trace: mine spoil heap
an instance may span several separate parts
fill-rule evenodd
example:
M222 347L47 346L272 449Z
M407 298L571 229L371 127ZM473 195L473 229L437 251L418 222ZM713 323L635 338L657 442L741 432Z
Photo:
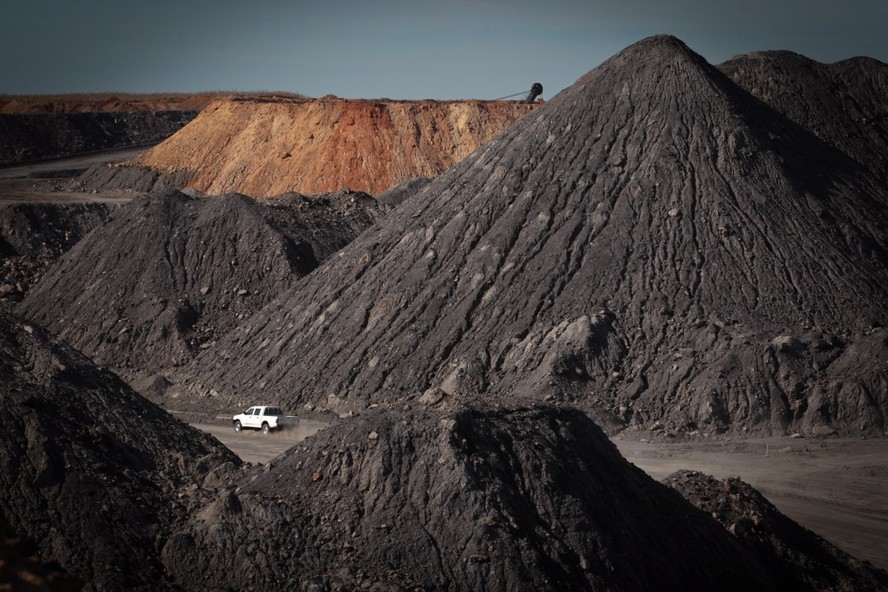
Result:
M883 433L888 412L885 365L888 313L888 189L850 157L756 99L673 37L644 39L610 59L427 186L329 262L199 357L183 389L201 397L211 388L233 403L266 395L293 409L307 402L342 413L363 411L369 404L436 387L501 403L526 400L570 401L589 409L604 426L644 425L679 433L821 431Z
M289 194L270 204L236 195L198 201L178 193L136 199L76 245L26 298L20 309L111 364L163 364L202 349L201 357L178 375L179 402L218 387L212 406L269 397L289 407L308 402L349 415L264 465L247 466L213 439L178 421L34 323L0 309L0 372L6 416L0 436L0 529L32 540L41 557L97 590L596 590L885 590L888 574L847 556L784 517L746 483L680 472L661 485L624 460L590 416L563 403L572 401L613 426L658 421L674 430L882 429L885 414L886 188L848 156L753 97L672 37L653 37L628 48L435 181L405 185L389 204L397 209L337 253L339 232L355 234L376 211L363 193L309 198ZM240 320L236 296L262 307L267 290L278 295L259 312ZM222 328L244 321L223 338L195 341L202 328ZM328 262L299 280L310 259Z
M722 480L693 471L681 470L666 478L665 483L679 491L683 497L718 521L746 548L759 555L777 577L795 581L795 586L787 585L787 589L797 588L801 590L856 590L865 589L878 590L888 585L888 574L876 570L851 557L831 544L802 527L781 513L760 493L748 484L735 477Z
M764 51L737 56L719 66L733 81L793 121L804 127L853 158L862 166L870 169L884 182L888 182L888 64L866 57L857 57L830 64L823 64L789 51Z
M134 393L125 383L41 329L0 310L0 377L4 385L4 429L0 434L0 532L32 540L42 560L56 563L57 577L83 581L95 590L392 590L608 590L621 591L706 589L775 591L816 589L881 590L888 584L888 575L852 559L786 520L749 488L706 495L706 478L677 478L679 485L694 485L692 499L702 505L711 499L727 528L621 458L602 431L581 411L548 407L480 410L460 398L439 393L411 401L412 407L385 405L327 428L264 465L246 466L214 439L186 425ZM33 562L14 573L0 572L7 582L36 569ZM760 543L759 534L772 532L779 547ZM5 543L0 553L15 559L20 550Z
M31 590L35 592L77 592L83 590L84 582L66 572L57 563L42 561L33 541L16 533L0 514L0 586L5 586L5 590Z
M197 200L179 192L139 197L115 212L108 223L94 230L63 256L20 305L19 312L53 331L102 365L140 369L150 372L187 362L199 349L210 347L216 338L256 311L355 237L377 218L377 203L365 194L349 192L309 197L288 194L260 201L235 194Z
M177 111L135 111L119 113L102 112L82 113L0 114L0 165L58 158L118 148L151 144L168 137L188 123L197 115L196 111Z
M58 562L68 573L92 584L96 590L161 590L170 588L156 548L168 537L174 525L187 517L186 492L215 484L237 469L241 461L213 438L196 431L137 395L113 373L96 368L88 359L41 329L0 310L0 374L4 418L0 438L0 524L6 523L19 536L32 540L42 560Z
M0 300L20 301L29 290L63 254L92 230L106 222L113 207L105 203L65 204L35 203L0 205Z
M173 579L185 589L322 590L486 590L490 591L589 590L804 590L833 588L877 591L888 583L887 574L854 560L797 526L800 536L785 541L782 557L769 548L746 545L709 517L623 459L601 430L583 412L547 407L506 410L480 410L445 401L430 407L376 409L323 431L264 466L246 472L171 536L161 555ZM248 563L250 569L232 568L232 555Z
M257 197L277 195L291 190L306 195L349 189L377 194L409 178L437 176L536 107L509 101L358 101L334 99L308 101L220 101L212 104L187 126L131 163L167 174L186 174L188 187L212 196L233 191Z

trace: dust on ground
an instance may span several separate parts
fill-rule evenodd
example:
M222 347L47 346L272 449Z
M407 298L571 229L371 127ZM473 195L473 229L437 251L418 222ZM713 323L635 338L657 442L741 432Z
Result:
M252 463L266 463L283 452L329 425L328 423L312 420L301 419L297 425L286 429L265 434L258 430L250 430L246 429L236 433L231 425L200 423L191 423L192 426L215 437L243 460Z

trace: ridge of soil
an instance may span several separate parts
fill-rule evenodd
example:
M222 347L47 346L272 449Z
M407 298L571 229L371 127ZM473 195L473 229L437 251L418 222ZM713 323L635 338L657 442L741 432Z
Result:
M187 171L179 171L172 173L162 173L147 166L134 166L121 161L113 163L101 163L93 165L69 183L69 187L76 191L91 193L122 192L134 194L157 193L167 193L183 189L187 184L191 174ZM201 194L195 190L186 190L189 195L196 196Z
M76 93L33 95L16 95L0 94L0 114L96 112L167 111L200 111L215 100L243 98L275 100L305 100L304 95L282 92L261 92L245 93L216 91L199 93Z
M737 84L787 117L847 154L863 167L871 170L884 182L888 182L888 79L888 65L872 58L857 57L830 64L823 64L790 51L765 51L737 56L717 66Z
M627 462L589 417L578 410L552 407L484 409L438 391L387 404L324 429L265 465L245 466L214 439L187 426L133 392L127 385L42 329L0 310L0 369L7 420L0 435L0 524L33 541L41 557L95 589L162 590L344 590L612 590L617 591L711 589L728 590L881 590L888 581L888 574L852 559L784 519L749 487L734 508L716 500L730 530ZM762 544L757 528L738 529L745 519L778 537ZM754 523L756 508L766 508L765 522Z
M851 557L809 530L805 529L782 513L759 492L739 478L718 479L695 471L682 470L671 475L665 480L666 484L679 491L685 499L711 516L747 548L766 557L772 569L797 582L795 588L801 591L823 587L836 590L881 589L888 585L888 574L870 568L867 564ZM851 585L846 579L847 574L857 572L861 580Z
M324 429L267 464L248 470L172 535L161 553L170 572L183 589L290 589L463 590L681 590L693 589L756 590L879 589L888 582L888 574L853 560L808 532L784 541L779 553L731 534L714 519L624 460L598 427L580 411L547 407L484 410L433 395L431 399L387 405ZM249 561L253 569L238 569L239 561Z
M59 158L132 146L140 146L156 143L168 137L181 128L197 115L197 111L177 111L98 112L94 113L0 114L0 165L4 165Z
M107 221L113 207L106 203L69 203L61 204L39 203L0 204L0 299L18 303L29 290L61 256L90 231Z
M504 101L387 101L323 99L297 102L239 100L214 102L192 122L167 140L148 151L130 164L167 174L185 171L189 179L186 186L211 196L233 191L257 197L276 195L288 191L313 194L349 189L376 194L412 177L438 175L532 110L536 106Z
M888 468L888 438L833 437L769 436L761 438L721 438L714 441L684 440L665 442L624 432L612 439L624 458L659 482L677 471L689 469L721 479L740 478L757 489L783 513L856 558L869 561L882 570L888 569L888 492L884 486ZM299 426L270 438L257 438L254 433L233 432L229 417L217 418L227 420L211 422L196 418L193 426L214 436L246 462L267 463L313 433L328 426L329 422L306 420L303 413Z
M661 36L641 41L619 53L424 188L300 284L287 291L200 356L176 391L186 400L216 391L220 405L240 406L248 396L271 396L292 409L306 404L345 414L432 387L506 404L540 399L581 405L606 427L657 426L667 435L715 435L721 433L885 433L888 332L888 188L855 161L746 92L678 40Z
M215 482L236 470L241 461L216 440L187 426L133 392L124 382L110 372L96 368L89 360L38 326L25 322L0 308L0 382L3 386L4 428L0 433L0 464L3 468L0 484L0 523L6 522L17 535L32 540L41 558L61 565L66 572L101 589L157 590L171 588L155 549L166 539L176 523L184 519L188 509L182 498L185 492Z
M178 192L139 196L113 213L110 220L80 241L55 264L19 305L20 313L50 329L101 364L154 372L184 363L203 348L211 348L216 339L263 306L350 241L379 216L375 200L365 194L349 192L307 197L292 193L260 201L234 194L199 200Z

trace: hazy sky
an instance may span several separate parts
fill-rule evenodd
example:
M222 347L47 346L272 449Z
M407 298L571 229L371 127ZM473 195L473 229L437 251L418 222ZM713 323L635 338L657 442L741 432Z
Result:
M286 90L318 97L329 93L354 98L496 98L527 89L536 81L543 83L547 99L618 51L644 37L658 33L674 34L713 64L753 50L789 49L826 63L863 54L888 62L888 0L753 0L730 2L711 0L622 1L578 0L362 0L57 0L0 0L0 94L112 91Z

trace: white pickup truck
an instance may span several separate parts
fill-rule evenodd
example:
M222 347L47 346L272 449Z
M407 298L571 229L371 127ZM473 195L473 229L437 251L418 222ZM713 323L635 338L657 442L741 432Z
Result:
M243 429L259 429L267 434L274 430L280 430L287 427L291 427L298 425L299 419L294 416L286 416L279 407L269 406L255 406L250 408L243 413L233 416L232 420L235 431L239 432Z

